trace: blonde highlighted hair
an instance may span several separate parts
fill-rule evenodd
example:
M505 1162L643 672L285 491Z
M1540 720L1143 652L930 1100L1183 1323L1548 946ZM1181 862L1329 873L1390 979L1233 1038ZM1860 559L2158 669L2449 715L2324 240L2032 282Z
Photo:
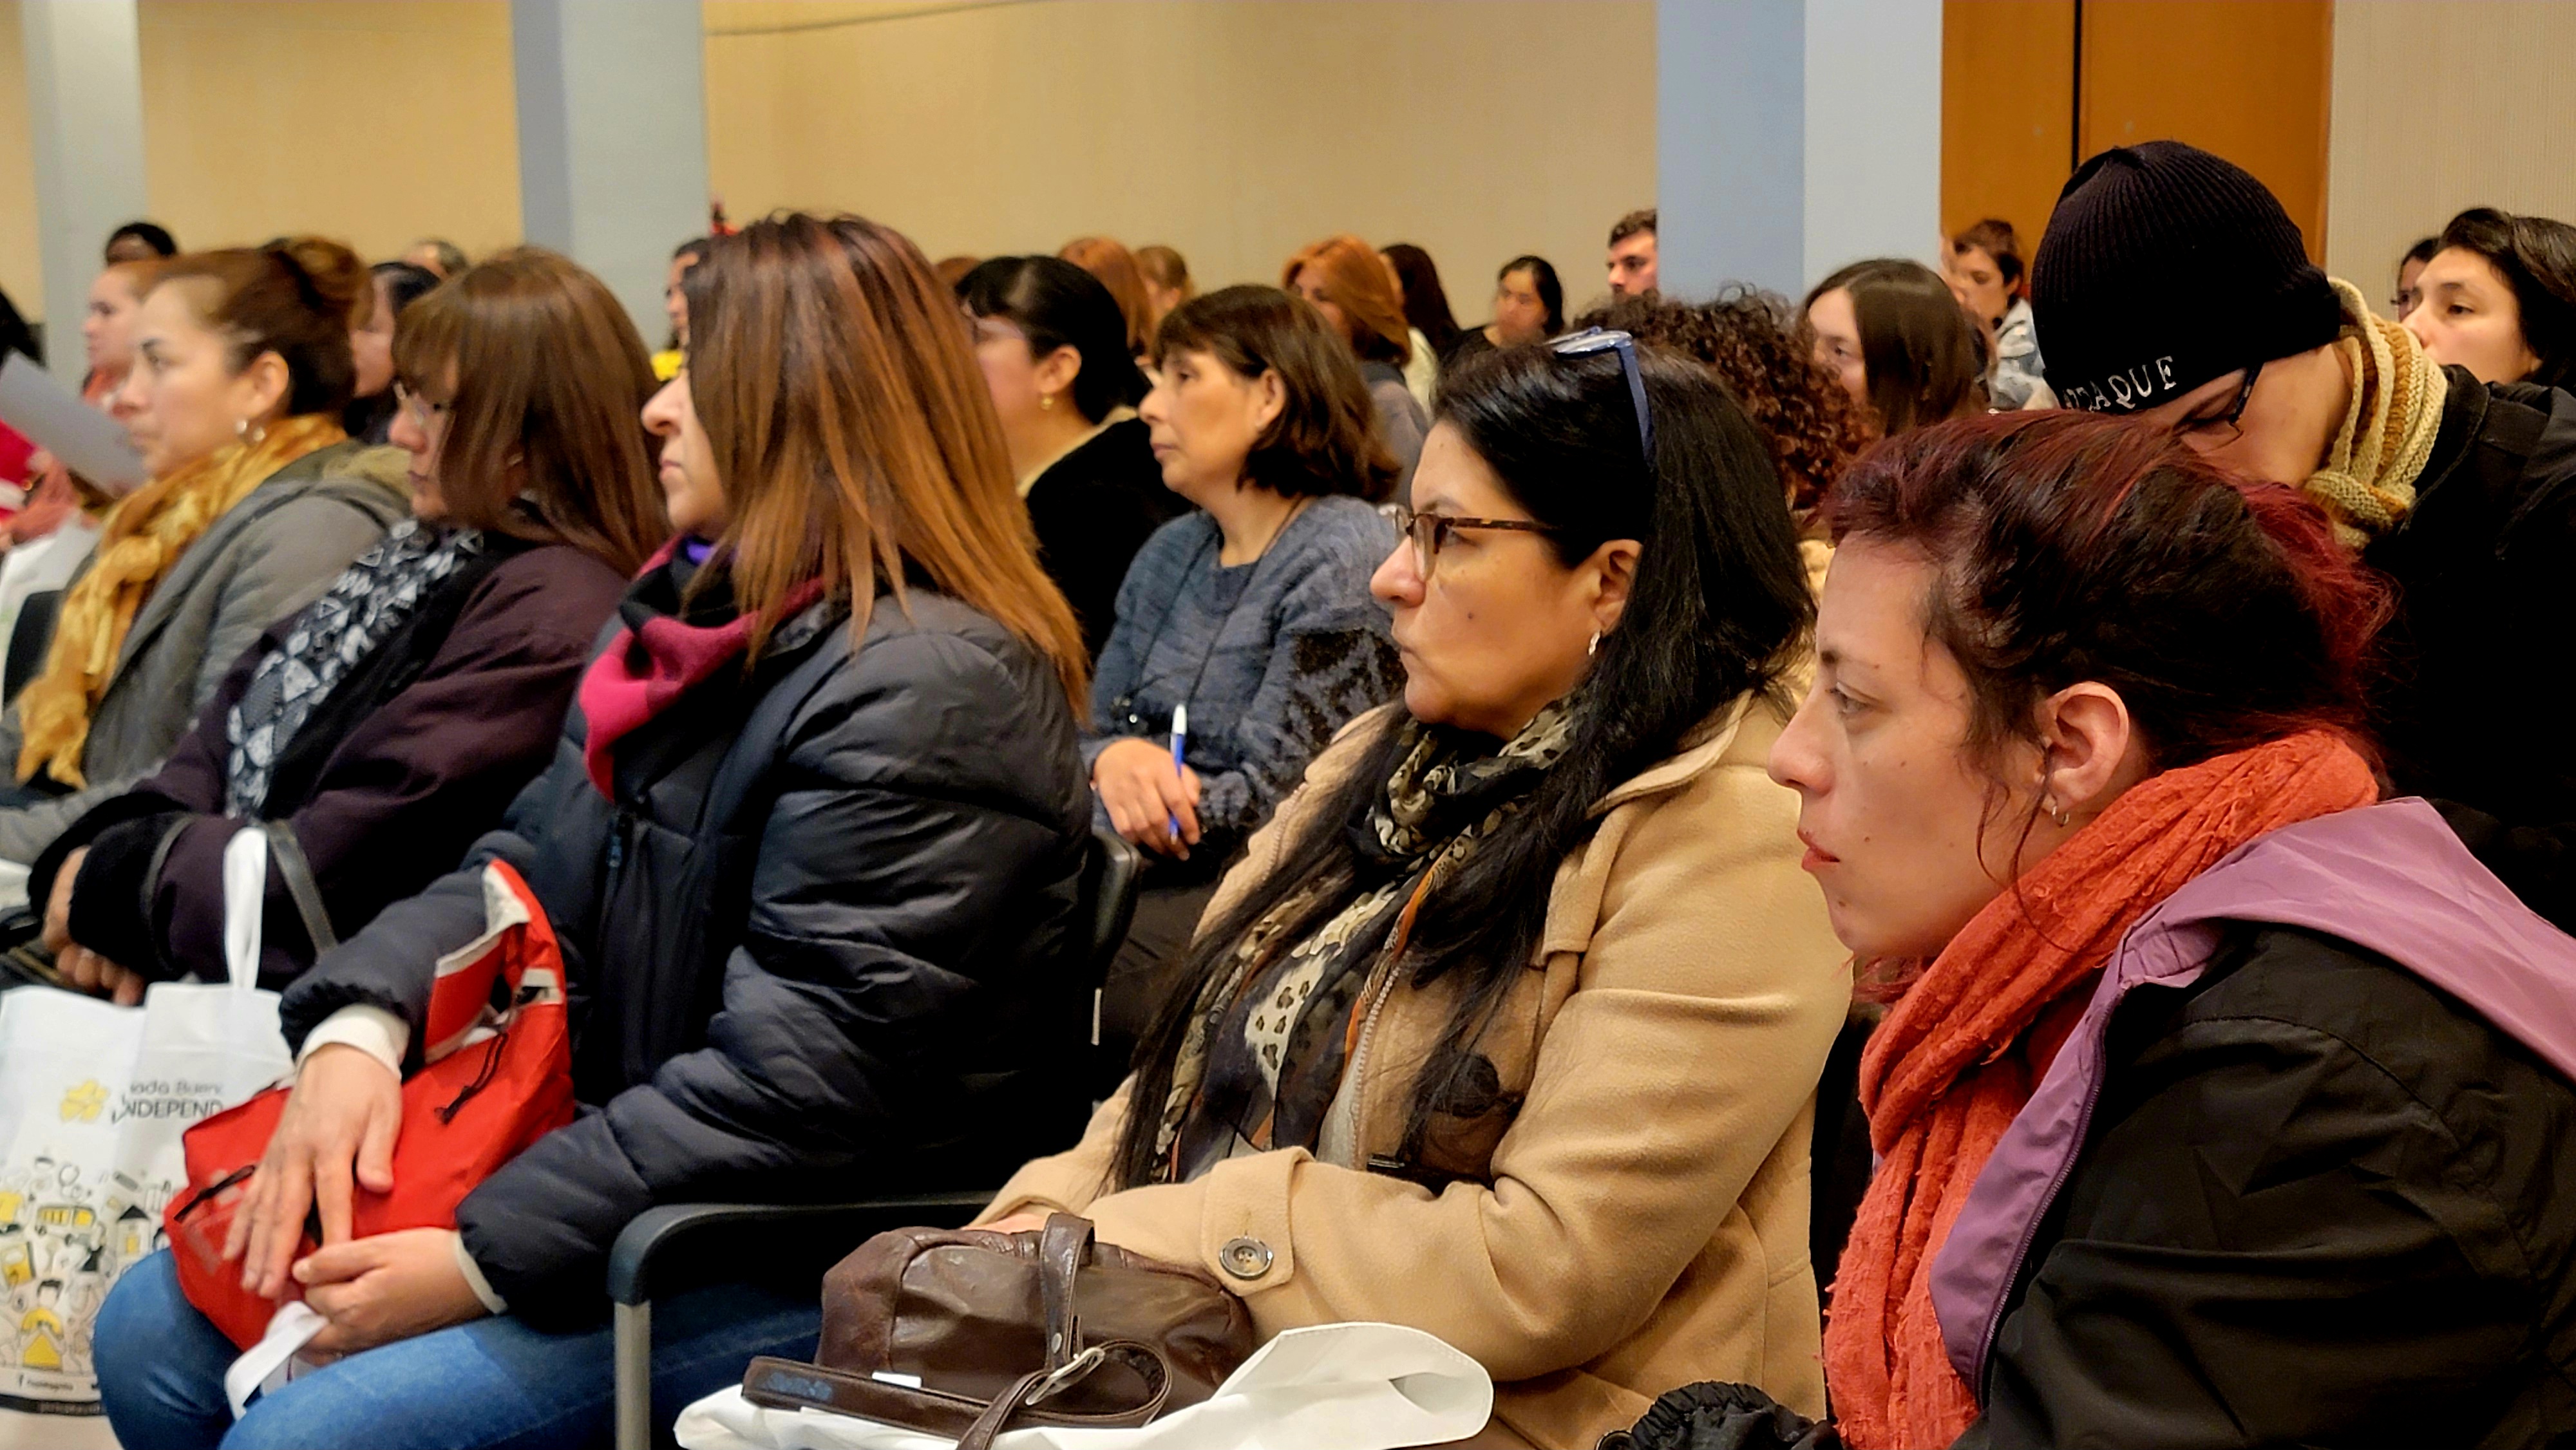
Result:
M880 587L903 608L907 581L924 582L987 615L1050 660L1078 714L1086 710L1088 655L1071 609L1040 565L1000 428L956 298L909 238L861 217L789 213L710 241L705 260L684 276L690 319L689 390L727 500L729 521L719 540L740 608L754 619L751 658L783 620L788 599L810 581L851 602L854 631L863 637Z

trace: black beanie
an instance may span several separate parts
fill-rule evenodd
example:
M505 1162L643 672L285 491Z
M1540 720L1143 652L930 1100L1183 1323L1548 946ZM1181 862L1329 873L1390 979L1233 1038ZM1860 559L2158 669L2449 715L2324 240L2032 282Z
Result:
M2216 155L2174 140L2106 150L2085 162L2063 189L2032 262L2031 305L2049 383L2065 407L2122 414L2162 405L2227 373L2331 343L2342 327L2341 304L2322 270L2306 259L2300 232L2276 198L2252 175Z

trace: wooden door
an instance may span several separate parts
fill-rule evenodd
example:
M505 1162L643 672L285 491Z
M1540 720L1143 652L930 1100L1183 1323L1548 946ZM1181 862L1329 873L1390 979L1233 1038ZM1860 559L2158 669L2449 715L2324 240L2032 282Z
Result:
M2332 0L1945 0L1942 218L1949 233L1989 215L2012 222L2032 252L2060 188L2079 158L2113 146L2169 137L2201 146L2240 164L2273 190L2302 231L2310 256L2322 261L2325 243L2328 122L2331 102Z

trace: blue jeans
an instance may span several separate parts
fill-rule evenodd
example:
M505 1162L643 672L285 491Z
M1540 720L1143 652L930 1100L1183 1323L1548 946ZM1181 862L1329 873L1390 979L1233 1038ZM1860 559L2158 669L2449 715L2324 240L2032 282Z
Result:
M608 1445L614 1432L611 1330L543 1334L508 1316L489 1318L359 1353L254 1400L238 1424L231 1419L221 1380L239 1350L183 1298L169 1252L135 1265L114 1288L96 1320L96 1366L106 1413L126 1450L370 1447L374 1450L462 1450L466 1447L561 1450ZM816 1297L727 1284L675 1295L654 1303L653 1389L655 1422L666 1428L689 1402L739 1381L749 1357L764 1354L811 1360L820 1319Z

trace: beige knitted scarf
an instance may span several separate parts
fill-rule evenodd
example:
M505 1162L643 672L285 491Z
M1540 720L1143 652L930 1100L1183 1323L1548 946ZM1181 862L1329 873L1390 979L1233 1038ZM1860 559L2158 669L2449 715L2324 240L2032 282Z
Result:
M2415 483L2429 460L2441 420L2447 385L2444 374L2405 327L2373 315L2364 294L2346 281L2332 282L2343 307L2346 326L2333 345L2355 382L2356 391L2322 467L2305 481L2303 491L2325 509L2341 542L2356 551L2397 526L2416 503Z

